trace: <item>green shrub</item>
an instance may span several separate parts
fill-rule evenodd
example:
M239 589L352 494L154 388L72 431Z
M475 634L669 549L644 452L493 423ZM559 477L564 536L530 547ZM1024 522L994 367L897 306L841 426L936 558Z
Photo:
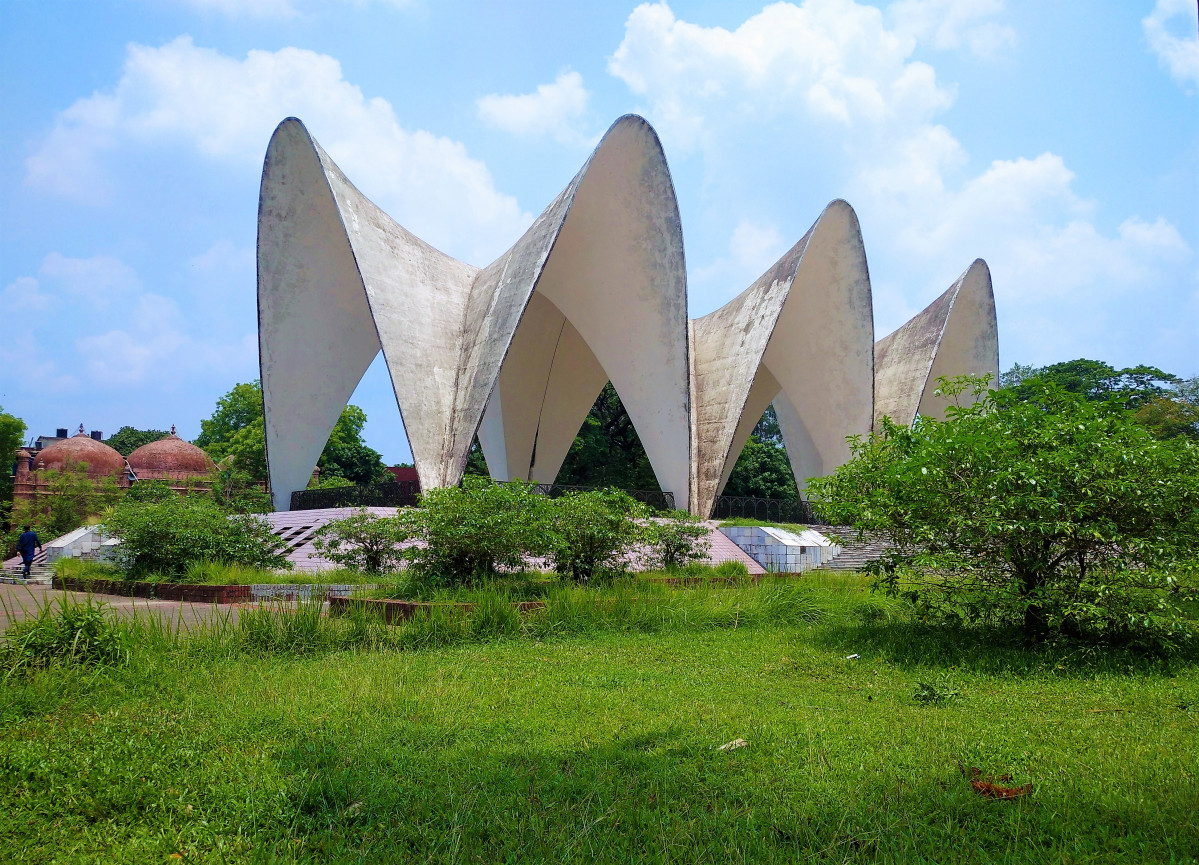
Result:
M884 419L880 433L851 440L852 459L828 477L809 480L808 491L824 513L838 523L852 523L860 534L889 537L893 552L870 567L887 593L911 599L918 614L949 622L1018 624L1029 642L1057 636L1143 641L1163 649L1192 639L1185 609L1194 599L1199 550L1199 445L1184 436L1158 442L1116 401L1100 404L1040 382L1020 401L1003 391L983 394L986 378L939 379L941 394L957 402L965 393L968 406L949 405L944 422L922 417L909 430Z
M114 550L113 559L132 579L153 573L161 578L176 579L185 574L191 564L204 561L243 565L263 569L289 569L292 565L284 557L286 545L272 533L265 519L248 515L228 515L207 496L171 496L155 501L124 500L102 526L103 532L122 541Z
M106 616L104 604L89 597L82 603L63 597L40 608L35 616L12 624L4 634L4 642L0 649L1 664L7 677L24 674L55 665L118 665L128 660L132 643L128 629L114 623Z
M313 536L313 544L317 554L344 567L375 575L399 569L404 562L404 550L400 547L417 533L414 519L400 516L387 517L378 515L363 508L351 516L324 524Z
M403 511L398 515L423 544L409 547L405 554L425 580L431 585L459 585L490 579L503 570L524 570L526 555L539 556L549 551L545 522L546 498L535 493L530 485L519 482L495 483L486 478L467 476L460 487L430 489L422 495L420 508Z
M701 518L682 511L676 511L665 517L655 517L644 525L646 549L645 564L651 568L671 571L706 558L710 552L709 529Z
M648 509L622 491L610 489L601 491L571 492L550 502L551 561L559 575L584 585L598 574L625 571L627 557L637 545L647 541Z

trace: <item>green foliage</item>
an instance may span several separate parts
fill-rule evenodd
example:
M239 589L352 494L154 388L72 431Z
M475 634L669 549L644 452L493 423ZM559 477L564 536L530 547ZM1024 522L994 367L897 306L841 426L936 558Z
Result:
M123 426L113 435L102 442L118 451L121 455L127 457L135 450L143 445L158 441L166 437L168 433L162 430L142 430L129 426Z
M86 463L68 463L60 469L46 469L39 472L43 483L35 492L34 497L14 503L12 519L15 529L29 523L44 541L53 539L82 526L88 518L97 516L121 499L122 491L112 477L94 478L88 475Z
M936 680L928 682L918 681L915 686L912 697L915 702L922 705L940 706L957 700L961 695L960 691L948 676L940 676Z
M809 480L809 491L836 523L854 524L859 533L889 535L895 551L876 567L886 591L911 598L927 616L972 622L1020 622L1026 638L1034 641L1053 633L1119 639L1148 640L1163 647L1190 638L1182 607L1193 594L1199 547L1199 446L1187 439L1156 441L1117 402L1094 402L1050 384L1038 383L1025 401L982 396L985 379L940 379L942 394L953 400L968 390L983 398L969 407L949 406L944 423L922 417L911 430L885 422L881 434L851 440L853 458L829 477Z
M4 641L0 646L0 667L8 680L16 675L24 675L55 665L113 665L127 662L131 648L128 632L112 622L101 602L95 602L90 596L80 602L64 596L39 608L34 616L12 624L4 634Z
M8 532L9 528L9 520L13 498L13 484L12 475L8 470L15 462L15 452L21 447L26 427L22 419L6 412L0 406L0 454L4 455L4 469L0 471L0 531Z
M550 502L548 519L551 559L555 569L560 575L582 586L599 574L611 574L625 570L627 555L647 536L641 521L649 517L648 509L622 491L610 489L601 491L570 492Z
M351 516L330 522L318 529L312 540L317 554L343 567L375 575L399 569L405 560L401 544L411 539L414 533L413 520L400 517L383 517L364 508Z
M251 383L240 383L219 399L212 417L201 421L201 435L194 441L219 463L231 457L233 467L247 475L254 483L265 483L268 478L261 384L256 381ZM361 408L349 404L342 412L317 462L324 477L339 476L358 484L374 483L385 479L386 472L379 454L365 445L361 438L367 417Z
M676 511L666 516L647 519L643 526L643 536L646 547L645 564L651 568L672 571L707 557L710 551L710 544L707 539L709 529L701 518L682 511Z
M219 467L208 477L207 484L211 496L218 506L230 513L248 514L273 512L274 508L270 495L264 489L261 482L255 481L251 475L237 468L235 463L227 463Z
M150 503L161 502L178 495L171 487L167 481L160 479L145 479L134 482L127 491L125 498L132 503Z
M614 387L609 382L604 387L590 410L563 463L556 480L559 484L629 489L656 490L660 488L636 431Z
M1156 438L1168 439L1182 436L1199 441L1199 376L1188 379L1175 381L1170 395L1156 398L1137 409L1135 417L1137 421L1151 431Z
M207 496L172 496L160 500L142 501L125 499L103 523L103 532L122 541L114 550L114 560L132 578L154 575L177 578L185 574L192 562L211 561L271 569L284 569L292 567L284 557L285 544L271 532L269 524L261 518L245 515L229 515Z
M327 475L322 474L318 480L309 482L307 489L320 489L341 488L355 485L353 481L337 475Z
M432 585L452 585L490 578L502 570L522 570L525 555L543 555L549 551L545 529L545 498L533 492L531 486L518 482L499 484L485 478L466 476L460 487L438 488L423 492L420 508L402 511L399 516L410 523L412 535L424 543L409 548L407 554L417 572Z
M722 493L731 496L749 496L778 499L796 499L799 495L796 483L784 445L781 432L773 406L769 406L755 427L737 460Z
M1134 410L1169 393L1169 386L1180 379L1155 367L1143 365L1117 370L1105 362L1085 359L1078 359L1042 367L1016 365L1000 377L1000 385L1009 392L1011 398L1024 401L1036 399L1045 385L1055 386L1091 401L1105 402L1112 399L1118 400L1124 408Z

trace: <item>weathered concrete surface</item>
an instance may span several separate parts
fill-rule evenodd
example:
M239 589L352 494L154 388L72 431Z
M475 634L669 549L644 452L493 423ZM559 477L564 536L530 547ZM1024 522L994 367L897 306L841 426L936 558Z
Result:
M877 430L884 415L901 426L910 426L918 415L942 419L948 403L935 395L937 379L942 376L991 374L996 380L999 372L997 321L990 272L985 262L979 258L941 296L897 330L878 341L875 348L875 394L874 425ZM960 400L970 400L969 395L963 394Z
M493 388L482 378L467 397L491 397L479 438L493 476L552 482L588 410L606 381L611 380L634 424L661 487L674 493L679 507L687 507L690 431L685 268L680 221L668 168L657 137L644 119L628 116L616 121L566 192L565 213L549 241L553 245L527 294L513 299L524 307ZM473 348L491 364L504 347L488 321L489 340L475 339ZM528 264L512 260L541 250L518 246L508 255L504 270L528 271ZM473 430L472 417L482 406L471 405L459 428ZM561 196L546 214L561 210Z
M774 402L792 468L802 490L804 478L826 474L849 458L845 436L869 431L873 414L873 318L868 269L856 215L845 201L832 201L806 235L747 290L720 309L692 322L694 456L693 511L709 514L753 428L768 404Z
M358 192L295 118L280 123L269 146L263 175L259 222L259 286L260 354L271 487L277 509L287 508L291 492L303 487L340 412L380 347L384 354L423 488L451 485L460 480L475 432L479 431L496 477L553 479L589 407L605 382L611 379L634 422L660 484L687 507L690 429L685 278L680 221L669 172L657 136L643 119L627 115L614 123L578 174L509 251L481 270L447 257L405 230Z
M355 189L297 119L281 122L268 146L260 199L258 251L258 288L260 363L271 487L276 509L287 509L292 490L303 489L336 421L366 369L382 347L421 481L426 487L445 484L450 415L458 367L458 348L467 293L477 269L446 256L406 231Z

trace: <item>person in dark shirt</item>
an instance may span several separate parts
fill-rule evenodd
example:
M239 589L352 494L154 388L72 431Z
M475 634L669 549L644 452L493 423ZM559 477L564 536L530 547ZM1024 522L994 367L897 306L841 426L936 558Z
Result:
M23 562L23 579L28 580L32 563L35 556L35 549L41 550L42 546L36 533L32 531L30 526L26 525L23 532L19 537L17 547Z

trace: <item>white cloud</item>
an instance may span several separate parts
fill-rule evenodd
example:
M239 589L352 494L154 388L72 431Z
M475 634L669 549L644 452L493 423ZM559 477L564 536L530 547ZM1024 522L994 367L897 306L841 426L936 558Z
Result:
M925 119L948 107L955 97L952 89L939 86L931 65L909 59L917 42L913 35L886 28L881 10L846 0L810 0L801 5L778 3L768 6L732 31L719 27L703 27L677 19L665 3L638 6L627 19L624 39L610 59L609 71L627 84L633 92L649 98L653 117L683 145L695 144L713 120L756 121L775 115L806 117L856 129L890 126L896 119Z
M871 268L880 336L939 295L976 256L986 258L994 276L1006 357L1024 360L1063 359L1075 344L1095 353L1097 345L1144 343L1135 333L1167 327L1163 312L1195 283L1192 251L1169 220L1128 215L1112 220L1098 203L1077 195L1071 168L1055 153L1004 159L971 169L969 153L938 117L953 103L954 87L939 82L932 66L912 59L919 45L984 51L1001 4L992 0L900 0L884 11L848 0L810 0L770 5L735 28L705 27L678 19L665 4L641 5L629 16L623 41L610 59L609 70L646 101L649 118L661 128L670 152L694 148L704 157L704 176L713 186L731 174L785 187L804 177L821 180L852 203L861 217ZM692 284L719 302L762 272L736 265L734 252L706 263L693 255ZM751 251L755 223L742 219L729 246ZM747 212L744 201L724 201L725 209ZM1000 34L999 46L1015 36Z
M1016 44L1016 33L1011 27L987 19L1002 13L1004 6L1002 0L898 0L887 7L887 14L896 23L896 30L910 35L939 49L958 49L964 45L976 56L986 58L993 57Z
M521 95L486 95L476 101L480 118L490 125L517 136L534 138L548 136L564 144L586 144L592 140L580 130L589 97L580 74L573 71L563 71L552 84L540 84L535 92Z
M33 316L35 323L39 315L59 309L62 304L57 297L43 292L37 279L23 275L6 286L0 294L0 308L5 311L8 321L29 327Z
M1143 30L1151 48L1161 64L1178 84L1188 89L1199 86L1199 32L1197 32L1196 5L1192 0L1157 0L1155 7L1142 21Z
M286 116L299 116L351 179L401 223L433 244L478 263L486 263L510 244L531 220L512 197L498 192L484 163L470 157L461 143L420 130L408 131L400 125L390 104L382 98L369 98L342 77L341 66L333 57L295 48L249 52L243 61L197 46L186 35L159 47L129 46L122 77L114 88L80 100L61 113L53 130L27 162L28 182L48 191L86 201L102 199L111 186L100 163L118 149L127 160L141 148L181 145L207 159L235 164L253 170L260 164L273 127Z
M763 272L780 257L785 248L783 239L775 226L759 224L747 218L742 218L733 231L730 239L729 250L734 261L739 265L758 274Z
M257 356L257 343L253 333L227 345L197 339L186 332L185 318L174 300L157 294L142 294L128 311L126 327L79 338L75 344L89 377L94 381L109 386L138 386L152 384L171 389L185 379L199 375L220 377L243 372L252 365Z
M118 258L102 255L86 258L70 258L53 251L44 258L39 271L42 277L56 282L75 298L84 300L96 309L108 309L115 303L121 302L140 289L140 281L134 271Z

